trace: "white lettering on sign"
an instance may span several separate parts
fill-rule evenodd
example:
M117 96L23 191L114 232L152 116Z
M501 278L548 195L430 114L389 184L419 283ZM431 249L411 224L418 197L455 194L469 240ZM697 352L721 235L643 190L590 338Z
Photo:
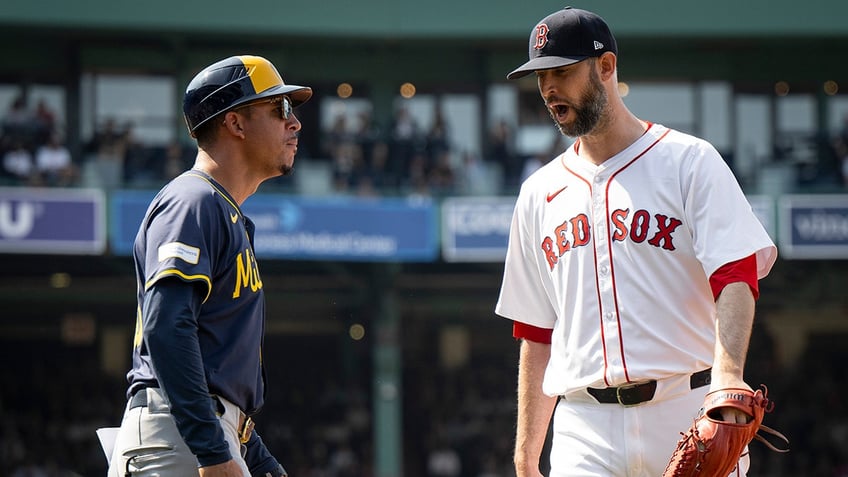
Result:
M11 239L19 239L25 237L32 231L37 213L37 209L35 204L28 202L19 202L15 208L11 202L3 201L0 204L0 236Z
M480 235L497 234L508 235L513 211L513 205L506 206L491 206L455 207L451 214L451 226L456 235Z
M801 238L805 240L822 241L843 241L848 240L848 215L821 211L797 217L794 224Z

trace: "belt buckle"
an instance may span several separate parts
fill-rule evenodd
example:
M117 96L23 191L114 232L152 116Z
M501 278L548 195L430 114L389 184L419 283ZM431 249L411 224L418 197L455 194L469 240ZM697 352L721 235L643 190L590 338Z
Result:
M623 406L630 406L636 404L627 404L622 402L621 391L626 390L632 389L642 385L643 384L632 384L620 386L616 388L616 399L618 403Z
M254 428L255 424L251 417L245 417L243 425L239 426L238 435L239 440L242 444L246 444L250 439L252 432Z

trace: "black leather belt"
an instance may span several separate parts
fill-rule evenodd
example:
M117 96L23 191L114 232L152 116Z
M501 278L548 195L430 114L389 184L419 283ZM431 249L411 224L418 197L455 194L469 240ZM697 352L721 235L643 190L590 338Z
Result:
M657 380L652 380L644 383L605 388L587 388L587 392L595 398L599 403L618 404L629 406L638 404L649 401L653 399L657 386ZM711 368L694 373L690 377L690 389L697 389L710 383L711 375Z

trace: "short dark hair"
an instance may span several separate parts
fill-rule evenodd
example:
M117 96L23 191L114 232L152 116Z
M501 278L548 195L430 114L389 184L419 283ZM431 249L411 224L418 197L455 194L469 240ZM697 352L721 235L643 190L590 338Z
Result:
M214 142L217 136L216 128L221 126L213 121L208 121L195 129L194 134L198 146L206 146Z

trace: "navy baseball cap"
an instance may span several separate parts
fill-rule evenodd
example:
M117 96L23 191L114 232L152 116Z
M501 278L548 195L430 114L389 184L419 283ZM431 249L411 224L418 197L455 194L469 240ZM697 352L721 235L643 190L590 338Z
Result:
M609 51L617 54L617 47L615 39L606 23L600 16L585 10L567 7L545 17L533 28L529 40L529 61L507 74L507 79L517 79L525 76L534 71L556 68L579 62L587 58L600 56L605 52Z

